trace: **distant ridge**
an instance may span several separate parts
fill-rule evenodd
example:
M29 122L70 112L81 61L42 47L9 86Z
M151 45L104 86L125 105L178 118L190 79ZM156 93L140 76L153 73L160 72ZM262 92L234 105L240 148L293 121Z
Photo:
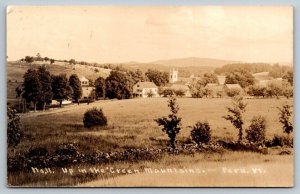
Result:
M237 63L241 63L241 61L225 60L209 58L187 57L189 58L183 58L164 60L159 60L151 62L150 63L163 65L167 66L182 67L190 66L199 67L207 66L212 67L220 67L227 64Z

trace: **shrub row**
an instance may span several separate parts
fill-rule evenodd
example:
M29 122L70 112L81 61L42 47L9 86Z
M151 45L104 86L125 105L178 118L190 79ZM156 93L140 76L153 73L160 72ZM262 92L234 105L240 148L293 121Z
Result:
M130 162L147 161L154 161L160 158L164 155L176 155L180 154L193 156L196 153L204 152L215 153L221 153L226 150L258 152L259 153L267 154L268 150L267 147L278 146L292 146L292 142L286 142L285 138L276 136L271 140L266 142L265 145L257 146L256 144L246 143L238 144L235 142L226 142L221 140L214 142L210 142L206 144L201 144L185 143L175 149L170 147L161 149L153 148L129 149L124 151L104 152L99 151L89 154L80 153L78 150L79 145L71 144L63 144L58 146L54 152L51 155L46 148L38 147L29 150L26 154L8 158L7 163L8 171L11 172L26 171L30 171L32 167L42 168L65 167L72 165L83 163L96 164L110 164L122 161Z

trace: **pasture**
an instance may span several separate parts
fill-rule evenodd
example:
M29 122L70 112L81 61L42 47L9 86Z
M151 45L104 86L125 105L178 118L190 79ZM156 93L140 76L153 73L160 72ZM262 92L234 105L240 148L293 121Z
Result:
M91 153L96 150L100 150L105 152L116 151L120 151L132 148L143 148L147 147L156 148L161 148L166 147L168 140L167 136L153 120L159 117L165 116L170 113L167 104L167 98L151 98L143 99L139 99L98 101L89 105L85 104L67 106L61 109L54 109L46 112L30 113L22 114L21 121L26 136L16 148L15 153L23 153L34 147L44 147L51 151L59 144L68 143L79 144L79 151L86 153ZM134 164L126 163L116 164L125 168L131 167L140 168L147 166L151 166L164 167L205 165L217 167L229 165L233 166L237 164L249 166L260 165L271 171L271 167L279 170L260 178L262 180L276 176L285 172L288 174L283 177L291 177L282 183L285 187L292 185L293 155L277 155L281 151L276 149L266 156L258 153L242 152L227 152L221 155L217 153L203 154L198 154L193 157L189 156L185 156L163 157L159 162L152 162L142 161ZM179 115L182 119L182 128L177 137L177 145L187 141L190 136L191 127L198 121L202 121L207 120L211 126L213 139L232 140L237 140L237 135L238 131L227 121L221 117L227 114L226 107L230 106L232 102L230 98L201 99L193 98L178 98L177 101L180 108ZM93 186L140 186L141 182L132 183L124 182L123 178L115 178L116 174L111 177L95 176L86 179L84 178L73 177L68 180L66 177L58 179L66 175L57 174L44 178L32 174L32 179L28 178L31 175L9 175L9 182L15 185L30 185L41 186L47 184L62 185L77 185L91 180L98 179ZM283 99L245 99L247 106L244 118L246 122L245 127L249 126L251 118L254 116L261 115L265 117L267 122L267 139L272 139L275 134L282 134L282 127L278 120L278 108L285 103L292 104L294 99ZM104 127L97 127L90 129L83 128L83 115L86 110L93 107L102 108L108 120L108 126ZM232 184L238 179L229 179L227 183L219 178L215 184L211 185L207 181L199 185L220 186L239 186ZM155 179L152 174L147 180L150 186L155 186ZM141 180L142 173L138 175L124 175L131 176L136 180ZM265 183L269 186L276 185L276 180ZM247 186L247 180L252 179L248 177L240 186ZM32 182L22 180L22 177L31 180ZM86 186L91 186L93 183L86 183ZM184 183L180 186L188 186L188 183ZM256 183L250 181L249 186ZM164 176L162 180L167 179ZM179 177L173 179L176 181ZM194 186L198 185L193 182Z

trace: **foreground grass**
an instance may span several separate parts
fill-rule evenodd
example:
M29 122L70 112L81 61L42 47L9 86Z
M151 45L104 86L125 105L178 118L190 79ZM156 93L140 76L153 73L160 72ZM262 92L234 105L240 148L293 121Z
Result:
M219 186L287 186L293 185L293 155L277 155L281 150L274 150L270 155L266 155L250 152L236 152L214 153L198 153L193 156L187 155L177 155L173 156L167 155L157 161L143 161L136 163L119 162L112 165L107 165L101 164L73 166L67 168L74 171L72 174L68 173L63 173L61 169L57 168L51 169L56 172L52 174L35 174L31 172L25 173L9 174L8 181L11 186L78 186L82 187L91 186L105 187L140 186ZM201 174L186 173L182 174L146 173L144 168L159 169L175 168L190 169L200 169L207 171ZM113 168L112 172L107 171L104 173L83 173L78 170L90 168L96 168L100 169ZM244 169L249 170L260 169L266 173L252 173L248 174L240 173ZM119 172L116 169L137 170L140 172L131 174ZM229 173L229 169L234 169L238 172ZM208 172L207 169L215 169L215 171Z
M148 147L161 148L166 146L168 139L154 121L157 117L168 115L167 98L154 98L150 99L134 99L118 101L100 101L90 104L73 105L60 109L37 113L30 113L22 115L21 122L26 136L16 148L14 153L8 155L26 153L29 149L37 147L44 147L53 153L57 146L64 143L70 143L79 144L79 151L83 153L91 153L97 150L105 152L114 151L121 151L131 148L143 148ZM174 167L202 165L217 168L224 165L233 165L242 164L248 166L259 165L271 172L270 168L278 169L277 175L274 170L266 177L262 177L263 181L281 174L285 181L276 185L276 182L263 182L267 186L288 186L292 184L292 168L293 156L288 155L280 156L276 153L268 155L246 152L227 152L222 155L216 153L204 154L198 154L194 157L190 156L166 156L156 162L119 163L113 165L119 168L133 168L142 169L146 166L157 167ZM183 126L178 138L178 145L187 141L190 135L191 126L200 120L207 120L211 126L213 139L236 140L237 132L228 121L221 117L227 114L226 107L231 105L231 100L226 98L218 99L205 99L179 98L178 102L180 107L179 114L182 118ZM13 186L66 186L77 185L97 179L97 182L87 183L86 186L142 186L139 180L145 180L145 175L126 175L121 177L135 176L129 180L137 180L133 182L124 182L123 178L116 178L116 174L83 174L77 173L72 176L61 173L61 169L54 169L57 173L45 176L30 173L8 174L8 183ZM267 121L267 138L272 139L274 134L282 134L281 126L278 120L278 112L277 107L287 102L292 105L293 99L246 99L247 107L245 115L245 127L247 127L252 117L259 115L265 116ZM84 112L91 107L101 107L108 119L108 126L103 128L84 129L82 120ZM209 177L210 182L196 182L202 177L195 177L191 181L187 176L183 180L190 180L192 185L179 183L180 177L174 178L175 182L168 183L180 186L228 186L237 180L222 176L219 180L212 178L219 176L215 174ZM164 186L168 186L167 177L146 176L148 179L143 186L156 186L161 183L153 181L163 180ZM246 186L247 183L259 186L260 184L252 180L256 177L245 178L240 186ZM227 184L223 185L221 179L230 180ZM86 165L81 168L88 168L93 166ZM70 168L78 169L78 165ZM100 167L108 167L100 164Z

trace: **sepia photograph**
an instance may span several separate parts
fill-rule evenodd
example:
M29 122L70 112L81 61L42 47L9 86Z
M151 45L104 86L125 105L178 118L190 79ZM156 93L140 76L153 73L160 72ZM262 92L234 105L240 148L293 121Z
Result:
M6 10L7 53L6 58L7 104L7 187L202 187L294 187L294 167L293 30L293 6L287 6L81 6L8 6Z

